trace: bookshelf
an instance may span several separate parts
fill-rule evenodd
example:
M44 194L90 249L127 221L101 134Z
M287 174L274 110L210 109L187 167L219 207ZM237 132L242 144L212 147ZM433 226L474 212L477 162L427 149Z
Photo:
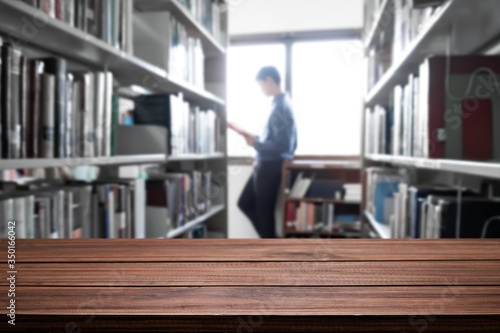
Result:
M327 159L317 158L312 160L306 157L284 162L283 167L281 192L284 198L283 205L283 234L284 238L297 237L325 237L342 238L355 233L359 238L359 232L349 230L341 231L338 215L358 216L361 220L360 200L347 200L334 198L333 193L324 193L333 190L329 181L341 181L347 184L358 184L361 164L358 157L352 156L340 156ZM305 197L291 197L292 190L298 181L301 174L304 176L320 183L327 183L328 190L324 190L321 196L326 197L310 197L314 192L307 190ZM324 226L317 225L320 221ZM311 182L309 188L313 187ZM335 230L336 226L340 230Z
M74 60L95 69L106 69L114 73L118 81L124 86L133 85L142 86L152 92L165 93L183 93L186 100L193 102L202 107L225 106L225 100L208 91L200 89L188 83L169 77L167 71L125 52L119 50L97 38L56 19L45 16L37 9L17 0L6 0L0 2L1 32L12 36L20 41L65 58ZM34 38L27 38L22 35L26 24L21 18L34 18L45 17L43 28L38 29ZM223 52L218 56L224 56Z
M479 26L484 28L483 33L475 32L474 36L467 36L460 44L455 46L457 50L449 50L454 54L470 54L478 52L498 35L498 24L493 24L489 20L485 21L485 16L491 15L491 9L499 4L494 0L488 0L476 2L465 0L446 1L441 9L433 16L420 33L418 37L410 43L398 61L392 65L379 81L366 95L365 103L368 107L385 102L395 85L403 84L410 74L416 71L425 58L433 54L447 54L450 43L449 39L453 29L458 32L464 32L470 27ZM379 34L383 27L388 27L381 20L382 15L375 24L376 30ZM386 5L383 9L388 16L392 17L390 10L393 6ZM474 15L469 14L474 11Z
M416 179L436 181L440 176L453 187L458 186L456 181L465 178L471 183L478 184L484 180L494 181L500 179L500 162L492 161L487 162L446 159L438 159L403 156L372 154L367 152L366 141L366 130L367 118L365 110L379 105L391 106L394 88L407 83L409 75L418 74L420 65L427 57L435 55L470 55L474 54L491 55L499 53L499 42L500 24L494 18L500 10L500 2L492 0L478 1L456 0L447 0L442 3L440 7L421 28L419 32L407 45L399 57L393 61L375 84L366 90L363 113L363 179L365 179L365 172L368 167L394 167L411 175L410 183ZM372 25L365 27L366 35L364 41L365 53L367 57L371 49L376 45L380 35L393 33L396 7L394 0L382 0L376 13L364 13L373 18ZM362 204L366 223L381 238L390 238L391 234L388 226L377 221L371 213L366 210L367 203L364 195Z
M27 57L56 56L66 59L73 70L108 71L113 73L115 81L124 89L133 92L132 96L136 95L161 93L174 94L182 93L184 100L205 110L214 109L220 118L220 131L222 143L222 151L214 154L191 154L170 157L164 154L77 158L0 159L0 170L30 169L87 166L110 167L116 168L121 166L156 165L168 172L187 172L200 169L210 171L217 176L227 171L225 94L226 86L225 70L227 43L221 43L200 23L190 13L179 1L149 1L130 0L134 7L134 13L140 11L167 11L187 28L189 36L200 39L205 57L205 89L173 76L166 70L109 44L99 38L48 15L22 1L12 0L0 1L0 35L9 40L14 41L15 45L27 52ZM210 230L227 237L227 183L223 181L216 181L218 187L222 189L222 203L212 206L207 213L201 215L181 228L173 230L169 233L168 238L180 237L199 223L207 223ZM227 36L227 8L221 5L221 28ZM35 28L30 35L26 31L26 25Z

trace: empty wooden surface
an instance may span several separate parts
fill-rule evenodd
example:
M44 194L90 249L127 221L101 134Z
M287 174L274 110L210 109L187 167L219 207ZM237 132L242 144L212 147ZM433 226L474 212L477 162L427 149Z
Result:
M452 284L472 286L478 285L489 286L500 286L500 261L399 261L373 262L227 262L212 263L208 262L184 263L175 262L169 263L136 263L124 266L124 263L22 263L17 265L18 272L16 282L17 286L109 286L119 281L121 286L275 286L446 286ZM7 281L3 280L0 284L7 285Z
M16 294L16 299L22 306L18 313L36 315L91 315L95 314L106 315L214 315L218 316L231 315L285 315L289 316L302 315L407 315L411 314L430 315L440 314L445 315L500 315L500 286L483 287L450 285L441 287L421 287L417 288L407 287L259 287L156 287L143 288L133 287L127 288L111 286L107 287L23 287Z
M7 326L5 321L0 323L0 331L35 332L60 332L147 331L280 332L318 331L363 332L497 332L500 326L500 240L371 240L308 239L302 240L18 240L16 244L16 328ZM2 311L6 314L7 293L1 293ZM6 279L1 279L0 285L7 290ZM0 240L1 249L7 247L6 240Z
M76 239L62 240L23 240L18 242L17 247L18 252L16 258L17 262L170 262L174 261L183 262L207 261L211 262L228 261L368 261L449 260L496 260L500 258L500 240L387 240L383 242L373 239L360 240L338 239L334 240L322 239L232 240L209 239L205 240L173 239L168 241L153 239L143 241L137 240L102 239L88 240ZM0 240L0 248L7 248L6 240ZM0 260L7 261L6 255Z

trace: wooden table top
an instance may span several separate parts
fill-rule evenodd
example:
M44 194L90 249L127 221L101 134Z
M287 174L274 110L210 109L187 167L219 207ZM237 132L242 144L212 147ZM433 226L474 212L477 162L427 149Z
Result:
M75 327L85 332L100 332L108 329L136 331L211 331L264 332L275 331L416 332L425 327L425 332L497 332L500 327L500 240L357 240L333 239L234 240L16 240L16 332L42 331L65 332ZM2 313L6 314L7 292L1 292ZM9 289L5 278L0 280L3 291ZM0 330L13 329L2 320ZM7 249L7 241L0 239L0 248Z

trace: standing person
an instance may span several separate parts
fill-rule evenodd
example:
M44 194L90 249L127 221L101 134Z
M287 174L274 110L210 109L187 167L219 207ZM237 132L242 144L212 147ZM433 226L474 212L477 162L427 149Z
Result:
M293 158L297 145L297 138L296 127L290 99L288 95L281 90L281 77L276 67L263 67L257 75L257 81L266 97L273 97L272 110L262 136L253 135L230 124L230 128L236 131L245 138L248 145L254 148L257 152L254 164L254 170L239 199L238 206L252 222L261 238L275 238L275 219L274 214L279 188L281 182L282 166L284 161Z

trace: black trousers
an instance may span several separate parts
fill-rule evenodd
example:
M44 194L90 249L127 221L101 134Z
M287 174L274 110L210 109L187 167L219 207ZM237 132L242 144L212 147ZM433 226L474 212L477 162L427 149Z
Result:
M278 196L279 187L281 182L282 168L283 161L262 161L256 162L253 173L246 185L238 201L238 206L243 213L250 219L257 232L261 238L275 238L275 216L274 218L275 207Z

